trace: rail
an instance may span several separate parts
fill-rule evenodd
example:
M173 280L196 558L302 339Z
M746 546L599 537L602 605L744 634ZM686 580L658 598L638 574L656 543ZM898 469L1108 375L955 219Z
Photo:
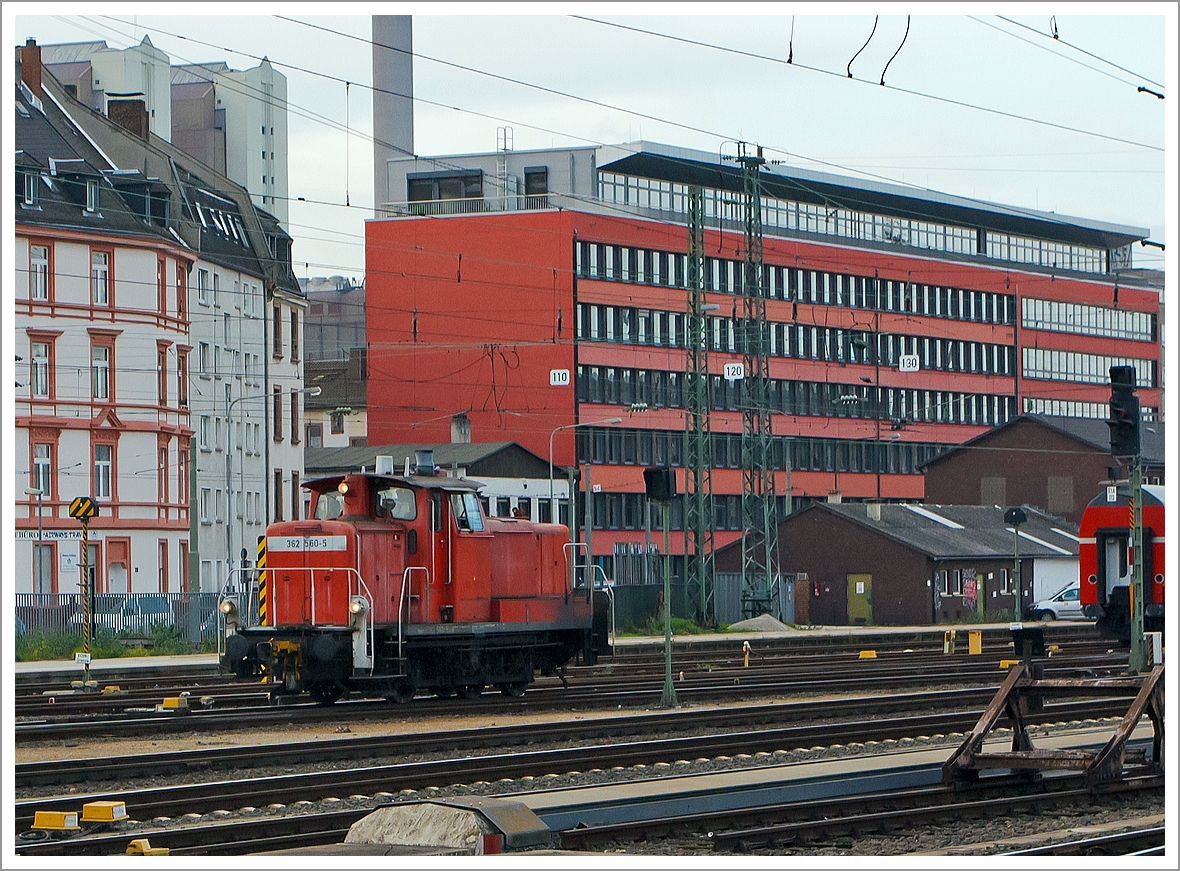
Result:
M426 575L423 587L424 591L428 590L430 579L429 570L423 566L410 566L404 570L401 588L399 593L398 614L398 660L402 660L403 638L403 609L406 609L407 615L406 623L408 624L409 611L408 607L409 601L406 596L406 589L413 572L422 572ZM413 595L411 586L410 600Z

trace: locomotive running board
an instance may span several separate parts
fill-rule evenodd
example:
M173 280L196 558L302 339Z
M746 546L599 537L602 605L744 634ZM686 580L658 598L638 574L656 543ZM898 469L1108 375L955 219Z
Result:
M1161 775L1164 732L1163 665L1154 666L1148 674L1119 678L1093 679L1044 679L1042 664L1022 662L1013 666L974 728L942 767L942 782L948 785L976 782L981 770L1002 768L1030 772L1061 769L1083 770L1089 788L1122 779L1125 763L1140 763L1138 770ZM1105 745L1098 751L1035 748L1025 721L1026 713L1042 710L1045 696L1127 696L1134 693L1135 697L1122 721ZM984 741L1004 713L1012 726L1012 749L1008 752L983 752ZM1154 732L1150 759L1125 747L1144 712L1149 717Z

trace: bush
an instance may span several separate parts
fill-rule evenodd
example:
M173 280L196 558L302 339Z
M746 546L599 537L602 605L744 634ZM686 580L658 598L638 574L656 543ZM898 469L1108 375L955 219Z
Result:
M663 615L654 616L640 625L629 624L617 633L621 636L663 636L665 631ZM707 631L689 619L673 617L671 622L673 635L694 635L703 634Z

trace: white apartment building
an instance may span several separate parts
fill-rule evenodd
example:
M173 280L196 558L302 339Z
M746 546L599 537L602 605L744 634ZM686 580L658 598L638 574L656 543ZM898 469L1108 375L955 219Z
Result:
M88 567L96 592L177 592L184 589L189 543L189 447L187 270L196 253L157 221L141 219L107 174L113 167L72 125L42 88L38 69L18 84L16 96L17 189L13 272L17 363L16 412L13 455L17 482L15 592L76 593L82 580L82 524L68 515L75 497L92 496L99 513L89 522Z

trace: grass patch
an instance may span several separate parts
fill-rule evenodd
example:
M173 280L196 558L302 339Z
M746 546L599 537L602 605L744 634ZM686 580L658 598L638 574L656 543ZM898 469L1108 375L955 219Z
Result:
M154 625L143 646L130 643L145 636L127 632L117 634L107 629L99 629L91 640L90 649L92 658L97 659L160 655L181 655L195 652L216 652L216 640L203 641L198 645L191 645L180 628L159 623ZM75 653L83 652L84 640L81 632L61 631L52 633L28 632L16 639L16 655L21 661L72 660Z

